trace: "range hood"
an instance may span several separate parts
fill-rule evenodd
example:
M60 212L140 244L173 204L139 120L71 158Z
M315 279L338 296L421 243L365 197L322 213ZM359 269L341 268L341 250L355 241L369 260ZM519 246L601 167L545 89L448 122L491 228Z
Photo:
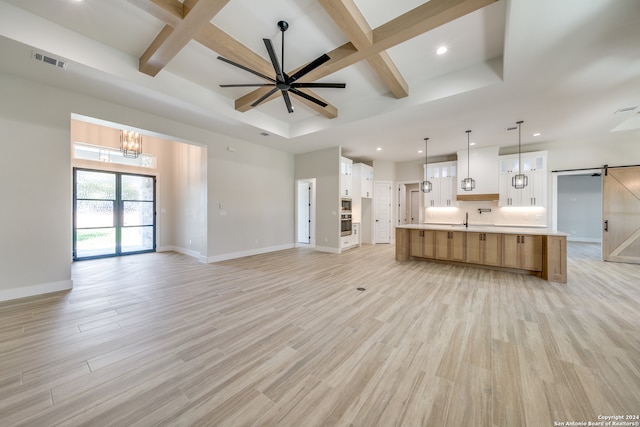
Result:
M458 163L457 173L458 177L457 196L457 201L494 201L499 200L499 146L471 149L469 153L469 160L466 150L457 151ZM471 191L465 191L460 188L460 180L467 177L467 168L469 169L468 175L476 181L476 188Z
M499 201L499 193L484 193L482 194L457 194L456 200L458 201Z

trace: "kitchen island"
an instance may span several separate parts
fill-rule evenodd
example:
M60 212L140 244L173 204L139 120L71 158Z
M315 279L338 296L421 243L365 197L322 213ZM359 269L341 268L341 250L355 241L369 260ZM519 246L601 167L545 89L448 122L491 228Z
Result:
M466 264L481 267L534 275L549 281L567 283L566 233L551 230L547 228L478 226L424 224L407 224L396 226L396 261L406 261L412 258L459 264Z

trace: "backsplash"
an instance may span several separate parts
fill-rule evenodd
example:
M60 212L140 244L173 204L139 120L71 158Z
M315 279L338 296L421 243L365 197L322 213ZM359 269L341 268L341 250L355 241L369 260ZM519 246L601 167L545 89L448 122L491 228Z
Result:
M542 207L499 207L497 201L493 202L458 202L458 207L436 208L424 208L424 222L435 224L462 224L465 220L465 215L468 211L469 221L470 225L524 226L539 227L548 227L547 209ZM490 213L485 211L490 209Z

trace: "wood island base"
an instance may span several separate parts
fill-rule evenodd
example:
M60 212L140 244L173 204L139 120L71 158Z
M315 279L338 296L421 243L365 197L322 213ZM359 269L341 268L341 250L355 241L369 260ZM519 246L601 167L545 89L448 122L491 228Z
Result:
M567 283L566 236L558 233L526 234L495 232L485 232L477 230L466 230L431 227L407 227L396 227L396 260L402 262L413 258L446 263L464 265L538 276L546 280L561 283Z

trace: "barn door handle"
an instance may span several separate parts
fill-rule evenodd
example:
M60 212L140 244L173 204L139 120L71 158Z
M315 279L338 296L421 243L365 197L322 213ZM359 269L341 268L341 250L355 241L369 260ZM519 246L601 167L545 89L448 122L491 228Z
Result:
M608 232L608 220L605 220L604 223L604 231L607 232Z

